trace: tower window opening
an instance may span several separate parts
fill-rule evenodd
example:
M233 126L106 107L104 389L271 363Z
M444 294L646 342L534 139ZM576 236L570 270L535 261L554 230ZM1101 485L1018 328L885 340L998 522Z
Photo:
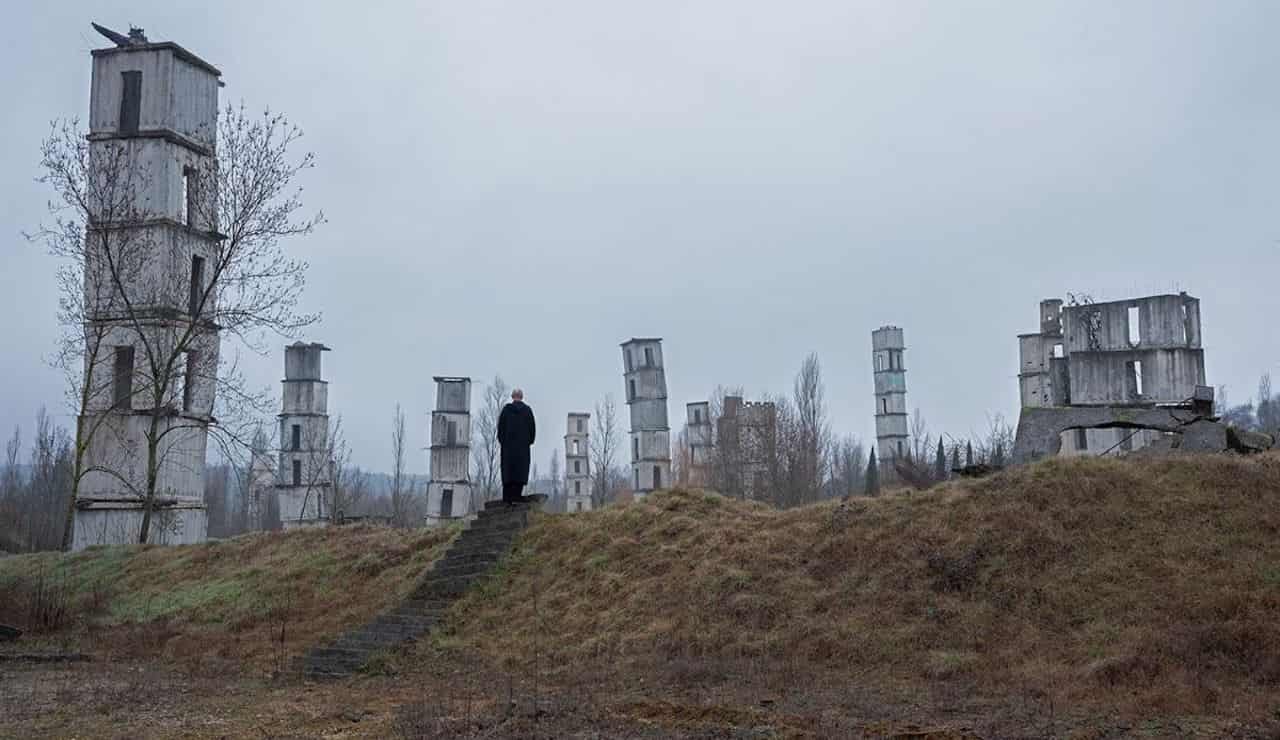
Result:
M640 450L639 437L632 439L633 445L633 460L640 460Z
M295 451L301 451L301 424L293 424L291 427L291 449Z
M191 262L190 284L189 291L189 314L193 319L197 316L200 309L203 292L203 272L206 260L200 255L193 255Z
M1127 312L1127 319L1128 339L1130 346L1137 346L1141 341L1140 311L1138 306L1129 306Z
M644 348L645 366L650 367L654 366L654 361L653 352L652 348L647 347Z
M1064 358L1064 345L1061 343L1054 343L1052 351L1052 357L1060 359Z
M581 474L581 464L579 460L574 460L574 470L575 474Z
M637 396L637 392L636 381L633 379L629 381L629 395L630 399L634 400Z
M1075 448L1079 451L1086 451L1088 448L1088 434L1086 429L1082 428L1075 429Z
M1142 365L1141 361L1135 360L1126 363L1126 368L1128 376L1128 387L1131 399L1139 399L1144 395L1144 391L1142 373Z
M299 460L292 460L292 484L295 486L302 486L302 462Z
M451 518L453 506L453 489L447 488L442 490L440 509L440 518Z
M122 91L119 118L119 131L123 134L136 134L139 128L141 96L142 90L142 71L123 71L122 76Z
M662 474L661 467L657 465L653 465L653 486L654 490L662 488Z
M115 348L114 367L114 404L116 408L127 410L132 408L133 382L135 354L133 346L119 346Z

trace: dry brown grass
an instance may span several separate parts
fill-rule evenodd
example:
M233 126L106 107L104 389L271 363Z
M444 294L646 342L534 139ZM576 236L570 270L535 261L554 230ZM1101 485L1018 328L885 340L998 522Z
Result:
M1073 705L1097 704L1124 711L1260 716L1272 711L1280 680L1280 455L1245 458L1230 456L1053 460L979 480L957 481L925 493L894 495L780 512L698 491L671 491L636 503L581 515L540 517L500 576L456 607L448 643L480 652L500 664L527 667L536 658L549 675L573 673L589 663L623 666L657 659L707 665L731 660L774 672L786 667L820 681L866 681L895 686L957 686L989 696L1033 695Z
M289 657L370 617L402 598L457 532L453 528L410 531L361 525L347 527L253 534L199 545L172 547L146 546L99 547L72 555L49 553L0 559L0 592L24 593L37 581L66 595L70 608L67 630L77 630L87 647L118 655L153 655L197 661L222 659L263 669L281 669Z

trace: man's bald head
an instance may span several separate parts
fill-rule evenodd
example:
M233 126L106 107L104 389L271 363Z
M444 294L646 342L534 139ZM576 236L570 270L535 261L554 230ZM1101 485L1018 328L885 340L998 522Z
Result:
M511 397L513 401L523 401L524 395L522 389L516 388L511 393Z

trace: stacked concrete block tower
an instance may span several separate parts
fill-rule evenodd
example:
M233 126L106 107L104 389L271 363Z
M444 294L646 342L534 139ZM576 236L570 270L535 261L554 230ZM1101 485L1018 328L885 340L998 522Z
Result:
M905 343L903 329L893 326L884 326L872 332L873 364L875 407L874 413L877 442L877 457L881 469L882 479L891 479L896 474L895 463L897 459L906 456L909 442L906 395Z
M332 456L329 442L328 383L322 377L321 354L329 349L322 344L298 342L286 347L282 407L279 417L280 429L280 449L278 459L277 490L281 523L287 529L303 526L324 525L333 513L326 510L332 499Z
M671 485L671 458L666 385L661 338L633 338L622 344L626 398L630 413L630 454L633 492L639 497Z
M565 441L565 477L568 512L588 511L592 509L593 480L589 462L589 436L590 414L584 412L568 413Z
M173 42L150 42L139 28L126 35L96 27L116 45L93 50L88 145L90 152L90 225L85 235L86 369L91 395L78 424L95 430L85 461L95 470L84 476L78 491L72 547L77 550L93 545L136 542L140 536L147 485L147 436L157 423L156 483L148 541L155 543L194 543L207 538L207 515L203 498L208 427L212 420L219 339L216 326L196 321L221 245L213 197L188 186L193 173L214 170L220 70ZM181 347L188 347L178 382L166 382L149 371L147 347ZM156 387L168 387L158 404Z
M430 431L430 480L428 486L426 521L430 525L469 517L473 514L472 487L470 479L470 454L471 422L470 409L471 379L466 377L436 376L436 407L431 416Z
M710 473L714 448L714 439L710 405L709 401L699 401L686 404L686 432L689 455L688 464L688 481L691 486L706 486L710 484Z

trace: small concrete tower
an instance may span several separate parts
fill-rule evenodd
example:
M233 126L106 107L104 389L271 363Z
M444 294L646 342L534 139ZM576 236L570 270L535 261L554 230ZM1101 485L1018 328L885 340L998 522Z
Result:
M593 478L591 476L589 460L589 433L590 413L568 413L565 441L565 476L568 508L568 512L588 511L592 509Z
M469 377L452 377L436 376L436 407L431 416L430 433L430 480L428 486L426 519L428 526L473 515L472 489L470 479L470 450L471 428L470 405L471 381Z
M898 458L906 455L908 450L908 422L904 357L905 347L903 329L892 326L884 326L872 332L875 403L875 422L877 441L877 456L883 475L892 477L895 473L894 461Z
M322 344L298 342L286 347L282 410L280 415L280 447L277 490L281 524L286 529L327 524L330 513L327 508L332 500L332 453L329 442L329 418L327 410L328 383L322 379L321 354L330 349Z
M88 122L90 222L85 238L86 378L92 373L91 392L78 423L96 429L86 453L87 471L79 486L73 525L73 551L93 545L137 543L145 511L147 437L153 416L160 416L155 491L148 541L159 544L201 543L208 536L204 489L208 426L212 420L219 340L216 327L201 324L189 338L196 301L207 287L220 247L214 202L187 188L189 174L215 168L219 70L173 42L150 42L139 28L127 36L94 26L116 45L93 50ZM186 342L186 367L167 378L152 378L148 371L147 347L177 347ZM142 311L142 322L130 322L126 305ZM168 386L167 398L155 399L152 389Z
M671 459L665 372L660 338L633 338L621 345L624 362L624 378L627 402L630 412L630 429L632 480L633 490L638 497L671 485Z
M710 403L705 400L686 404L686 430L689 458L688 482L692 486L707 486L710 482L710 470L711 458L714 451L714 439L712 429Z

